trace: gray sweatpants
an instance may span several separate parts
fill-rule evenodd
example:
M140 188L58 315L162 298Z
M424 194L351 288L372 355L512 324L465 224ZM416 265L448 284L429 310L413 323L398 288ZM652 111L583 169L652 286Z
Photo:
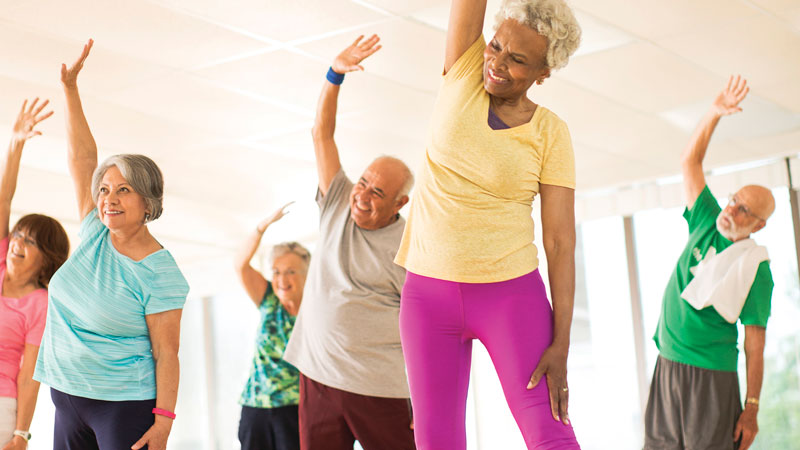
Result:
M651 385L645 417L645 450L734 450L739 447L734 441L734 427L742 411L737 373L704 369L671 361L659 356L656 365Z

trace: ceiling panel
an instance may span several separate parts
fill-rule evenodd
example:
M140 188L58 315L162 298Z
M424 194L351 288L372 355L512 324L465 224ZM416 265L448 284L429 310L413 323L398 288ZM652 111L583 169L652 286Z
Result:
M598 92L618 102L638 110L652 113L707 97L709 93L718 89L726 80L698 67L687 61L649 43L643 42L626 45L603 52L575 58L565 69L559 72L559 76L589 90Z
M335 32L360 26L364 24L386 19L385 15L369 9L347 0L330 0L326 1L312 0L238 0L234 3L228 1L212 0L154 0L158 4L180 11L186 11L215 23L219 23L246 34L284 42Z
M192 126L215 131L237 141L252 135L268 132L276 132L300 123L306 123L308 118L273 105L263 103L249 97L217 87L209 81L181 72L136 85L109 96L104 99L128 108Z
M710 24L726 24L733 20L751 16L755 13L754 8L742 1L720 0L673 0L668 2L660 0L641 0L633 2L626 0L571 0L570 4L576 9L583 11L635 35L648 39L653 39L679 35L706 27Z
M84 42L56 37L50 34L36 32L23 25L13 24L1 24L0 29L0 50L4 63L0 63L0 75L42 85L60 88L60 69L62 63L71 64L80 54ZM83 91L103 94L170 72L168 68L123 55L108 49L101 45L96 45L80 76L79 82Z
M17 9L2 13L5 20L15 22L39 33L70 39L78 43L70 56L70 62L80 54L80 45L90 38L94 39L98 47L112 50L131 57L171 67L184 68L195 66L237 52L249 51L266 46L264 42L220 27L203 20L177 13L147 1L107 0L102 1L84 0L25 0Z
M432 93L438 89L444 55L445 33L430 26L406 19L393 19L393 20L359 30L357 33L367 35L378 34L381 39L382 48L363 63L366 71L398 83ZM355 33L330 37L304 45L300 48L318 57L328 64L345 48L352 43Z
M800 75L800 57L793 57L789 55L798 55L800 47L800 34L789 28L787 24L771 16L759 13L747 18L728 22L714 21L698 30L667 38L656 40L657 44L709 71L726 77L730 74L742 74L750 80L753 88L766 85L794 80Z
M209 80L254 93L287 105L292 105L309 116L313 116L317 100L328 66L321 62L300 54L284 50L281 50L265 54L234 61L202 69L194 73Z

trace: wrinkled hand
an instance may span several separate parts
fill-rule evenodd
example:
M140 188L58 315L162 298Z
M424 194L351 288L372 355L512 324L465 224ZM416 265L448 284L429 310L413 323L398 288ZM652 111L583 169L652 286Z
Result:
M61 82L66 87L77 87L77 77L82 68L84 63L88 56L93 45L93 40L90 39L85 45L80 56L69 68L64 64L62 62L61 73Z
M277 210L270 216L260 222L257 226L257 230L262 233L272 224L278 221L290 212L285 210L289 206L295 202L291 201L283 206Z
M169 434L171 430L172 423L172 419L160 416L157 416L154 424L130 449L137 450L146 445L148 446L148 450L165 450Z
M11 440L6 443L2 448L2 450L27 450L28 444L24 439L19 436L14 436Z
M372 36L363 42L361 42L364 36L360 36L348 47L336 57L331 67L336 73L343 74L359 70L363 71L364 67L358 64L362 61L377 51L382 47L377 43L381 40L378 36L373 34Z
M27 98L23 103L12 130L12 140L23 142L31 138L43 134L39 131L34 129L37 124L53 115L53 110L41 115L43 109L49 104L49 100L45 100L42 104L37 107L39 101L38 97L33 100L29 107Z
M560 421L566 425L569 425L568 408L568 396L566 371L568 349L550 346L545 351L531 377L527 389L532 389L536 387L544 376L546 376L546 382L549 393L552 417L557 421Z
M738 104L745 98L749 91L746 80L737 75L736 77L730 76L726 87L718 95L712 104L712 109L721 116L727 115L742 111Z
M747 450L753 442L758 432L757 415L757 409L748 405L737 420L734 433L734 440L738 442L741 438L739 450Z

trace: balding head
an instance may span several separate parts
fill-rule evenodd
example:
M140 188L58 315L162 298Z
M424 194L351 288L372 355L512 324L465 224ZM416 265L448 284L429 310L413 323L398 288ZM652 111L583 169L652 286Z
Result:
M748 185L741 188L733 197L725 208L719 215L717 219L717 228L723 236L734 242L746 238L763 228L775 209L775 200L769 188L757 185Z
M736 197L749 209L752 214L765 221L773 214L775 207L775 201L770 189L759 185L748 185L743 187L736 193Z

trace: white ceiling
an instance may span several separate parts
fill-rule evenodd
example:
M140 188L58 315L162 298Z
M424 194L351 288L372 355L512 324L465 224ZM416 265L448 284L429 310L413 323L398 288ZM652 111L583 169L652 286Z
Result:
M359 34L379 33L384 48L365 63L366 72L349 75L343 87L337 134L344 166L352 174L358 174L374 156L396 154L416 168L423 155L429 115L439 81L449 0L103 0L0 0L0 139L5 139L23 98L37 96L50 98L58 115L42 124L43 137L28 143L15 206L16 212L40 211L76 223L71 188L64 163L63 103L58 78L60 63L73 61L88 37L96 43L80 79L86 112L103 156L127 151L150 154L165 171L167 190L165 216L152 226L185 266L209 267L208 260L228 261L232 250L257 220L283 202L298 200L291 214L270 233L268 240L296 239L313 242L316 231L316 207L312 200L316 179L310 133L317 97L332 57ZM568 121L577 157L579 193L674 175L677 158L693 126L730 72L746 75L752 89L742 114L723 121L708 157L710 167L800 152L800 2L793 0L571 0L584 32L583 44L569 65L529 95ZM500 0L489 1L487 34Z

